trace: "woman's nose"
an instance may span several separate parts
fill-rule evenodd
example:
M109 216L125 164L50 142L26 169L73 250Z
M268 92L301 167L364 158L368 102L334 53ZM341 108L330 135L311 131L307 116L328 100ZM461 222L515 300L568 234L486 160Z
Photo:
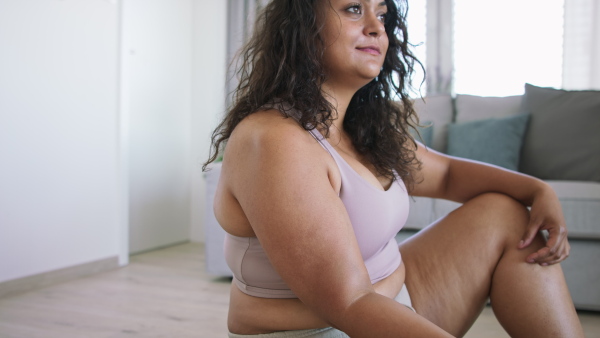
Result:
M367 35L378 36L384 34L385 34L385 28L384 24L379 18L377 14L371 12L366 15L365 16L365 24L364 33Z

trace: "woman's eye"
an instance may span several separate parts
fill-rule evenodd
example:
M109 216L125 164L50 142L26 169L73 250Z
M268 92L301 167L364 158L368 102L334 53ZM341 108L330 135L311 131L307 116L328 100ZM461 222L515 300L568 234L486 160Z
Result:
M354 14L361 14L362 12L362 6L359 4L353 4L347 8L347 11Z
M378 14L378 18L381 22L385 23L386 22L387 14L388 13L383 13L379 15Z

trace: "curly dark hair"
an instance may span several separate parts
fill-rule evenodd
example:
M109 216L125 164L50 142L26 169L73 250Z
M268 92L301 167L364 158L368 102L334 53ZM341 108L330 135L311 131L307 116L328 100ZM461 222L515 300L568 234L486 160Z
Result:
M324 0L272 0L258 17L252 37L239 54L241 64L237 73L240 79L231 108L213 133L211 154L202 169L215 160L236 126L247 116L257 111L266 109L265 105L279 101L285 102L293 109L300 112L299 122L306 131L318 127L328 132L332 121L334 108L325 98L321 89L327 77L322 60L326 47L320 33L323 27L326 7L319 4ZM387 10L384 25L389 41L389 46L381 72L378 76L355 93L345 115L344 128L349 135L356 150L374 165L379 175L396 180L395 171L409 188L415 183L415 172L419 170L421 164L416 158L414 151L416 144L408 129L417 127L419 121L408 93L412 90L410 77L414 70L415 63L423 67L410 50L406 24L407 2L403 0L398 7L395 0L386 0ZM289 118L291 112L283 110L282 114Z

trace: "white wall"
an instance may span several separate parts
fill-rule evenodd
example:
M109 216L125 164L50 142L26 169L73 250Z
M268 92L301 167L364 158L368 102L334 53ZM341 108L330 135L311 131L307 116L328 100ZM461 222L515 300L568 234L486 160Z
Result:
M116 3L104 0L70 1L28 0L2 0L0 7L0 281L4 281L119 255L118 174L118 128L117 89L118 43L118 7Z
M129 147L125 147L130 136L132 106L143 105L143 98L152 99L156 91L140 93L156 84L155 79L135 80L129 77L132 67L126 67L127 57L144 59L143 52L126 49L128 41L119 38L120 1L111 0L75 1L71 0L1 0L0 8L0 282L117 256L124 265L128 260L128 200L121 197L128 193ZM205 185L200 168L208 153L211 132L225 108L226 1L183 0L171 8L171 20L164 28L177 35L170 26L180 19L179 32L185 31L176 42L165 40L160 28L138 34L161 39L166 49L176 44L182 53L170 59L182 60L183 65L175 64L177 75L171 77L166 69L156 69L151 73L169 81L163 84L177 100L169 103L186 113L170 120L171 115L154 115L153 126L181 137L175 141L188 140L172 156L185 166L181 177L191 180L186 199L180 200L181 218L191 220L191 230L181 236L197 241L204 241ZM123 60L122 76L118 77L120 56ZM165 191L173 190L162 182ZM161 55L171 55L167 49Z
M212 210L206 210L206 186L201 170L201 164L207 159L210 145L210 135L218 123L225 109L225 91L227 23L227 1L223 0L216 1L208 0L194 0L193 15L194 24L193 29L193 65L192 106L192 193L191 206L192 216L191 241L205 241L204 226L205 212L212 212Z
M191 173L190 169L191 137L192 31L192 5L195 0L125 0L123 4L123 78L122 95L124 99L123 114L128 116L129 199L130 203L129 214L130 225L129 238L130 252L134 253L189 240L190 228Z
M123 113L128 116L130 220L130 253L138 252L187 240L204 241L204 218L207 211L205 205L206 186L200 167L209 154L210 135L224 109L225 92L227 1L191 0L125 0L123 8Z

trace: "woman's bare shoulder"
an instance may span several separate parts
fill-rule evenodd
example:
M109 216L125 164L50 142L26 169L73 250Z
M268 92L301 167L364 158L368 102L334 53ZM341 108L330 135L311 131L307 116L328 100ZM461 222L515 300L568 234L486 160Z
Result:
M234 148L239 151L248 152L261 152L267 150L271 151L285 149L306 150L310 151L315 149L316 141L296 120L290 117L285 117L282 113L274 109L269 110L259 111L244 118L236 127L228 141L227 148Z
M271 171L285 174L288 179L303 177L309 173L314 176L321 176L328 180L334 189L338 189L340 182L340 176L335 162L329 154L308 131L303 128L294 118L287 118L276 110L267 110L254 113L246 117L238 124L228 140L224 155L223 171L232 183L246 180L253 176L260 175L271 175Z

